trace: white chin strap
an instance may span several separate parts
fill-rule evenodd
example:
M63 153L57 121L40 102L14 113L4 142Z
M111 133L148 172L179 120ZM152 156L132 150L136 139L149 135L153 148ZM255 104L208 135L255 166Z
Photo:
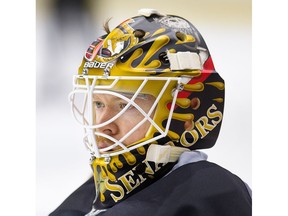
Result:
M177 161L182 153L186 151L190 151L190 150L186 148L173 146L167 145L165 145L151 144L148 149L146 157L146 160L149 161L157 163L164 163L173 162Z

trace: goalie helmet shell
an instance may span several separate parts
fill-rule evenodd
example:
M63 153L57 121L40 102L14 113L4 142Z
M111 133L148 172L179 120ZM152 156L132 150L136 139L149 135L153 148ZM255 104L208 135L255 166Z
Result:
M209 51L199 31L188 21L178 16L170 15L163 15L154 12L130 18L123 22L110 32L100 37L91 44L85 54L77 75L74 78L74 89L70 96L74 114L83 125L85 130L84 141L91 152L92 158L91 164L94 170L95 182L99 197L95 202L98 209L110 207L146 186L167 173L171 168L173 163L169 160L162 164L152 163L146 160L148 148L152 144L159 146L166 145L188 150L211 148L216 142L221 126L224 104L224 81L215 70ZM104 134L99 133L96 129L108 124L125 113L125 109L105 123L95 124L92 101L94 94L102 94L104 93L120 97L127 102L129 106L135 106L143 116L143 121L149 121L151 125L143 138L132 143L124 144L129 134L118 141ZM134 101L140 95L151 95L155 98L155 102L146 114ZM97 136L102 136L111 140L114 144L104 149L97 149ZM129 182L122 179L130 171L138 173L138 185L132 187ZM76 104L76 93L83 94L85 99L81 110ZM140 173L136 170L144 166ZM124 95L132 94L128 97Z

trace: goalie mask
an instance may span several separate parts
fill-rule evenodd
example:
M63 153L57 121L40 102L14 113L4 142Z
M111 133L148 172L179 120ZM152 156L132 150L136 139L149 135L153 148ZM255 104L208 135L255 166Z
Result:
M91 154L91 165L93 169L96 188L96 197L93 208L98 210L108 208L147 186L168 173L177 161L181 153L197 149L211 148L215 143L220 129L224 104L224 82L214 68L213 62L208 49L202 37L196 28L189 22L181 17L170 15L162 15L153 10L140 10L139 15L123 22L113 30L105 35L100 37L90 45L85 54L78 73L73 80L74 89L70 95L73 113L76 119L84 128L84 142Z

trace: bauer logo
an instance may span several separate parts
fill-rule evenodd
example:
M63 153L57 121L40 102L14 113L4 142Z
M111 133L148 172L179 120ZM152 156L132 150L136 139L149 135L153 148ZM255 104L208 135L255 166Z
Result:
M108 68L108 70L112 68L114 64L113 63L101 62L96 61L92 62L87 62L84 64L84 68L99 68L107 70Z

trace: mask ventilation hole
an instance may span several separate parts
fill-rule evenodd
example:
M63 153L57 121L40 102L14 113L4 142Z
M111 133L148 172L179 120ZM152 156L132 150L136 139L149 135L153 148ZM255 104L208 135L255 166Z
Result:
M164 64L169 64L169 60L166 52L161 52L159 55L159 60Z
M185 41L186 39L186 34L185 34L181 32L176 32L176 37L181 41Z
M145 35L145 31L141 30L142 29L138 29L133 32L133 33L135 37L139 38L139 39L144 37Z

